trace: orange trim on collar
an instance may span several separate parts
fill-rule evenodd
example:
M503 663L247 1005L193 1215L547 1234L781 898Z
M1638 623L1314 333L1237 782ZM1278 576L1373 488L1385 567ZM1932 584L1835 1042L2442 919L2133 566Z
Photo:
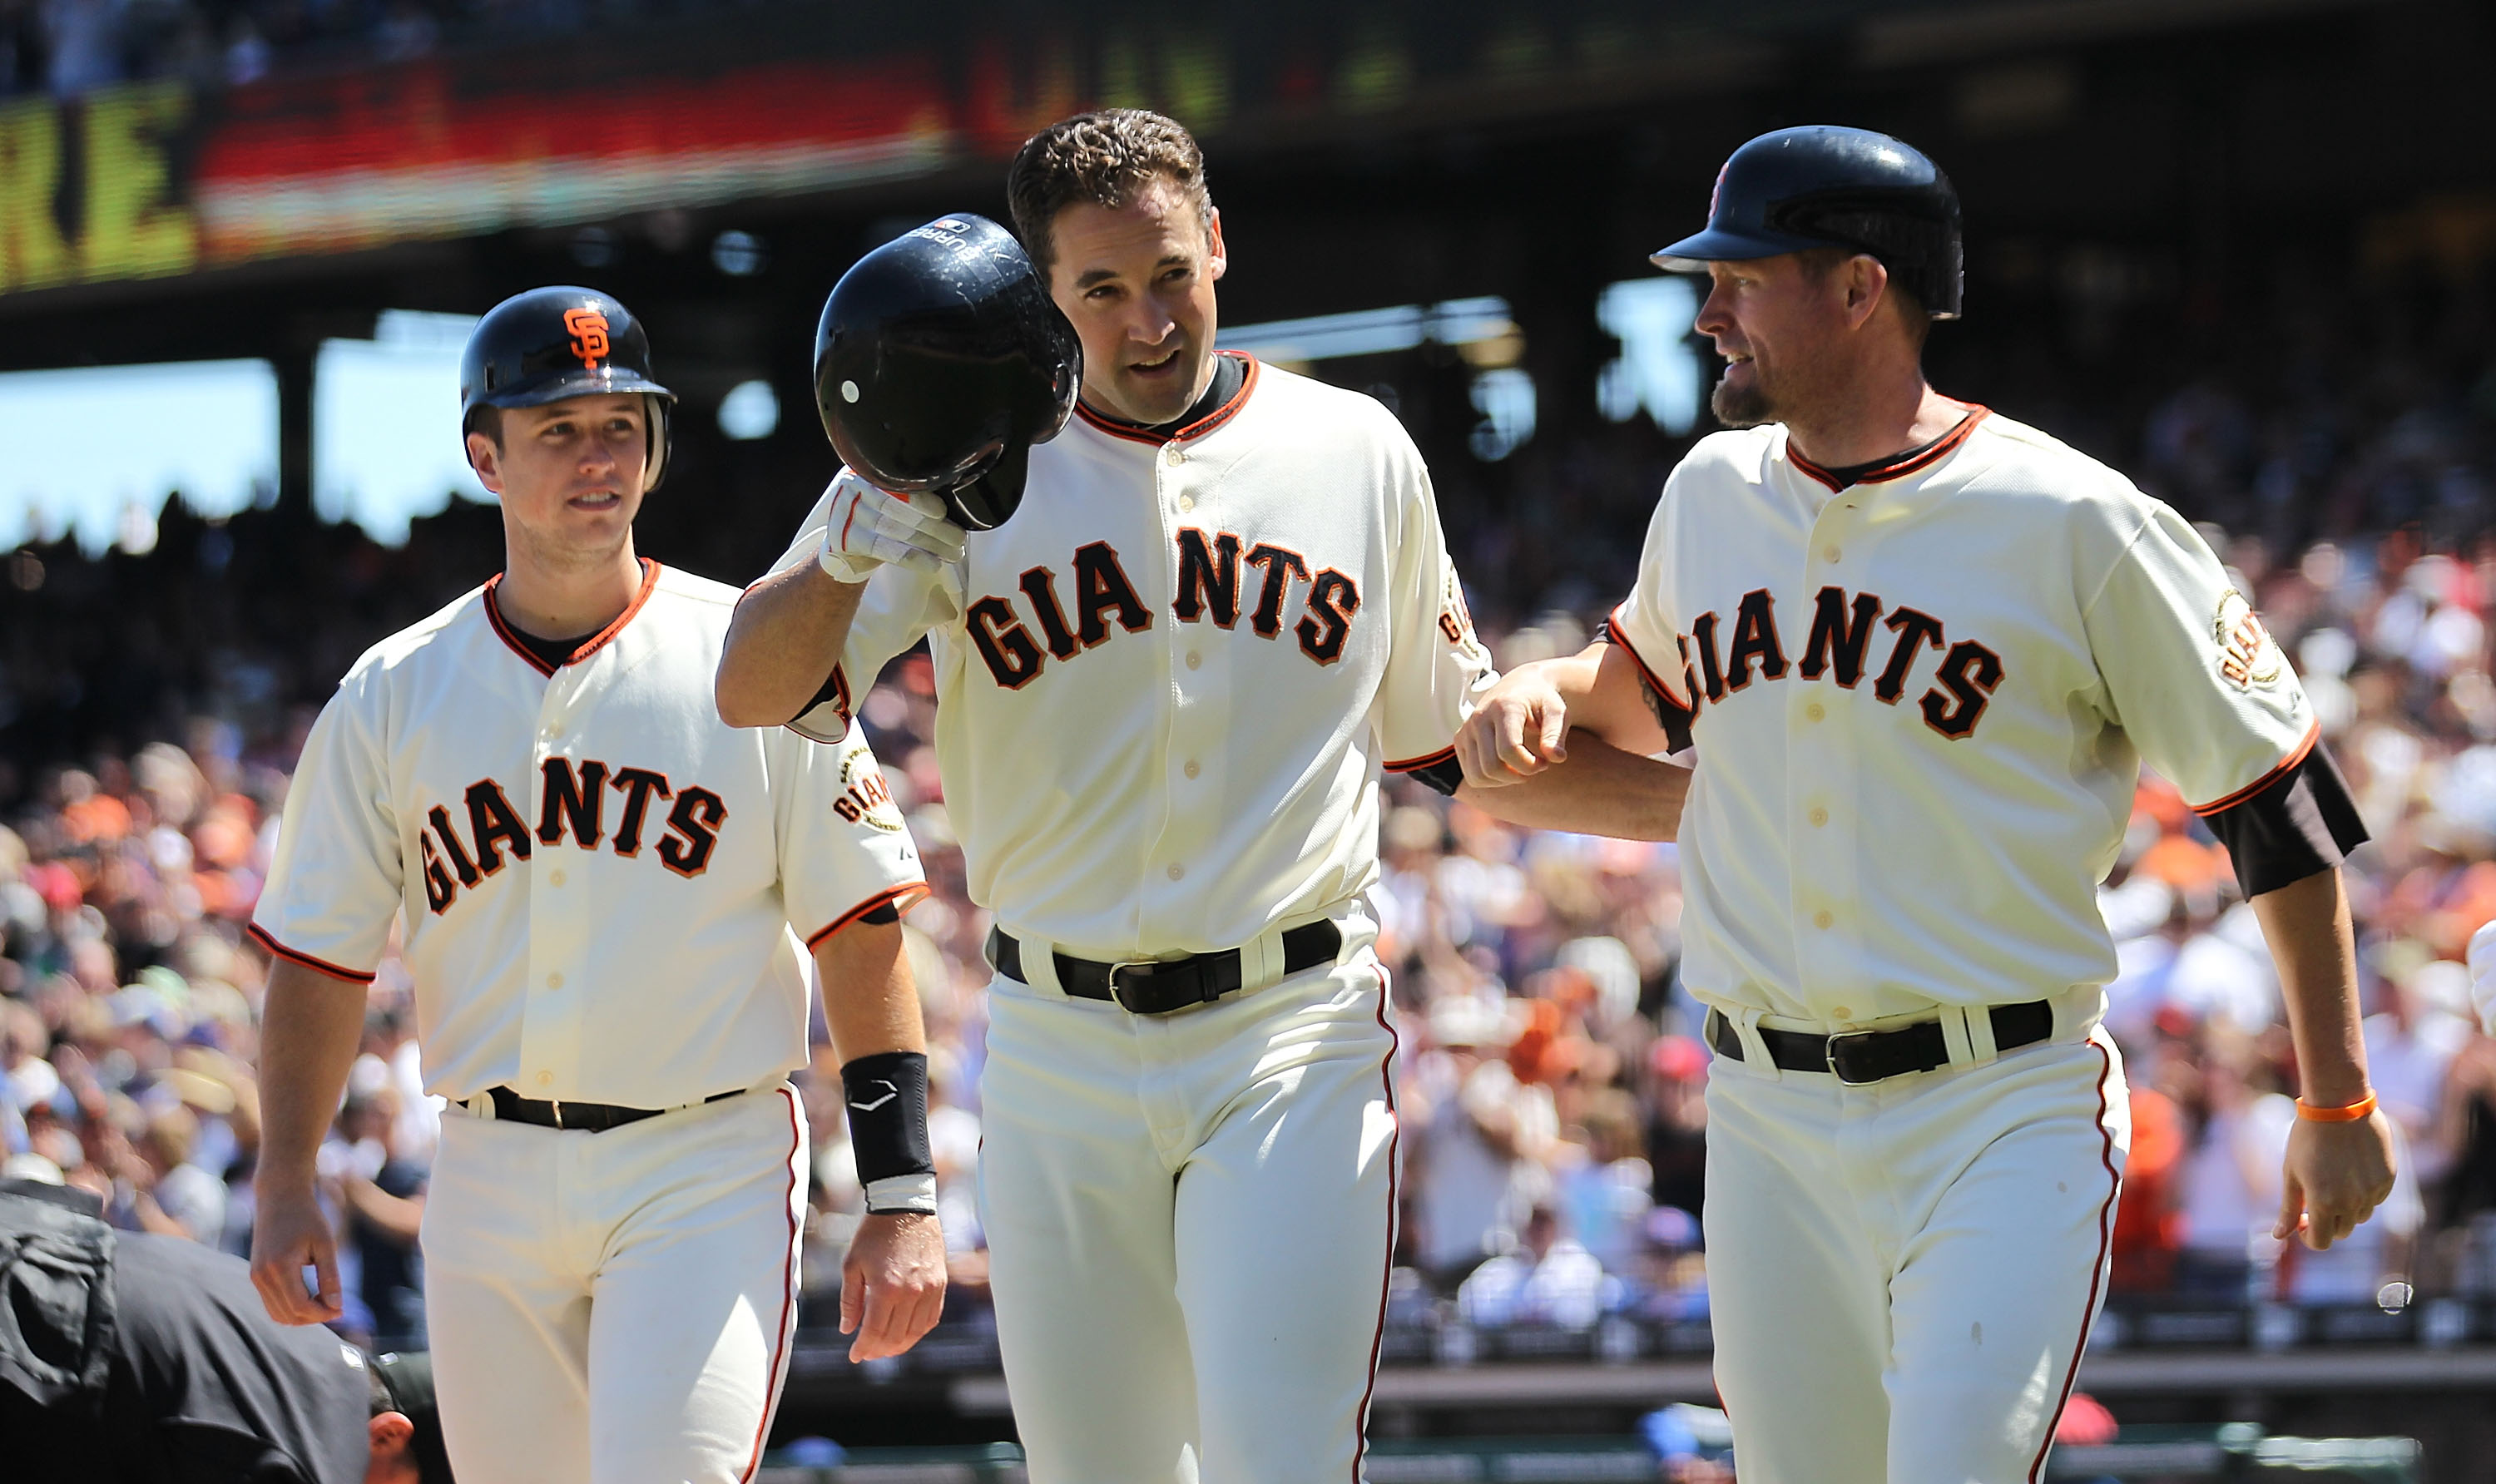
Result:
M1157 448L1169 443L1193 441L1213 432L1231 420L1246 404L1257 385L1261 369L1259 360L1248 352L1221 351L1215 354L1234 356L1246 362L1247 372L1237 392L1208 415L1166 437L1098 413L1077 398L1076 414L1094 429L1116 438Z
M663 568L654 559L640 558L643 580L634 599L615 620L578 646L563 663L567 665L582 662L615 638L638 614L653 594ZM485 612L490 626L507 646L546 678L556 672L521 640L500 613L493 592L504 574L499 572L485 582L483 591Z
M1919 449L1909 450L1860 475L1854 483L1872 483L1892 480L1926 468L1959 448L1990 410L1979 404L1961 404L1969 408L1969 415L1933 444ZM1824 467L1811 462L1793 448L1790 434L1785 455L1796 469L1834 491L1849 487Z

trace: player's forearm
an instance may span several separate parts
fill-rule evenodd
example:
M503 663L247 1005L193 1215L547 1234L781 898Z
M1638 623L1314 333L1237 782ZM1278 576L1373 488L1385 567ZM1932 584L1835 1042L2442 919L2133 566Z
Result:
M341 1098L361 1038L366 1004L364 986L281 960L272 967L265 1001L260 1057L260 1076L263 1133L257 1179L263 1186L310 1190L317 1153Z
M818 694L840 657L865 586L836 581L815 566L805 566L763 579L742 596L733 615L715 683L715 702L723 722L735 727L778 727L796 718Z
M835 933L815 949L827 1019L837 1057L843 1064L888 1051L924 1053L923 1022L900 925L854 922Z
M2353 926L2339 871L2335 867L2250 899L2278 970L2284 1002L2295 1048L2304 1100L2322 1106L2343 1106L2364 1097L2368 1086L2356 994Z
M1675 838L1693 769L1625 752L1579 728L1570 734L1566 759L1519 782L1492 788L1461 786L1457 797L1494 817L1521 826L1637 840L1664 841Z

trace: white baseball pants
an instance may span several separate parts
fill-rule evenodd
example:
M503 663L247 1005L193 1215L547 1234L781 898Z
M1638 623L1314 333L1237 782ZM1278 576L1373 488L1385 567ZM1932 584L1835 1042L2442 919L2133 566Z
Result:
M1210 1005L1156 1018L997 977L990 986L980 1190L1004 1366L1033 1484L1303 1484L1357 1480L1393 1232L1395 1130L1384 973L1365 949L1341 964Z
M1764 1057L1714 1062L1707 1090L1707 1191L1704 1214L1717 1383L1731 1418L1742 1484L2030 1484L2042 1478L2044 1455L2104 1294L2118 1181L2130 1141L2126 1082L2112 1040L2100 1029L2088 1039L2041 1042L1986 1062L1846 1088L1826 1073L1759 1071Z
M593 1133L446 1114L422 1224L426 1308L446 1445L461 1484L737 1484L753 1475L786 1371L795 1321L807 1140L795 1091L784 1086Z

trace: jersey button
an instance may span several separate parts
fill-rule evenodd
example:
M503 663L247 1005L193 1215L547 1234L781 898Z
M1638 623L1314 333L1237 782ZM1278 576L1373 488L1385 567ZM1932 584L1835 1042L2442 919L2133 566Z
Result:
M556 989L561 988L564 982L564 975L560 973L551 973L546 977L547 988Z
M1828 912L1824 910L1816 913L1813 919L1814 924L1818 929L1826 930L1833 926L1833 915Z
M549 1086L553 1079L550 1071L542 1070L536 1076L536 1082L540 1087Z
M1823 548L1822 556L1826 563L1834 564L1840 561L1842 553L1841 548L1834 544Z
M1853 1017L1851 1006L1839 1005L1831 1006L1831 1014L1833 1018L1841 1022L1850 1021Z
M1201 667L1201 652L1190 651L1186 654L1184 662L1187 668L1193 670Z
M1828 818L1827 811L1821 807L1815 807L1808 811L1807 817L1810 824L1816 827L1825 825Z
M1200 775L1201 769L1200 763L1194 759L1189 759L1184 763L1183 772L1188 779L1195 779Z
M1192 512L1196 507L1196 503L1192 495L1182 495L1177 502L1177 507L1181 512Z
M1185 874L1184 866L1174 863L1168 867L1167 875L1170 881L1175 881L1182 880Z
M1826 712L1821 702L1814 701L1808 704L1805 709L1806 718L1810 721L1815 722L1823 721Z
M1174 444L1166 448L1166 458L1168 463L1172 466L1178 466L1184 464L1187 456L1183 448Z
M549 874L548 880L550 885L559 887L565 884L567 880L566 873L560 869L556 869Z

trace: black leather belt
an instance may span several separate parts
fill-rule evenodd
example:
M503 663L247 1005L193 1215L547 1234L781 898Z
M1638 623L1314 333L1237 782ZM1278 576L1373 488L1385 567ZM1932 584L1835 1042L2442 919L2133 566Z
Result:
M1759 1032L1774 1065L1782 1069L1831 1073L1848 1085L1867 1084L1901 1075L1937 1069L1950 1061L1941 1023L1937 1018L1888 1030L1847 1032L1824 1036L1760 1027ZM1997 1050L2005 1052L2049 1038L2053 1030L2053 1010L2049 1001L1992 1005L1988 1010ZM1708 1043L1720 1054L1736 1061L1746 1060L1739 1034L1720 1011L1710 1007L1704 1028Z
M507 1086L496 1086L487 1091L496 1120L517 1122L567 1130L598 1132L654 1117L668 1110L571 1101L537 1100L523 1098ZM746 1090L741 1089L706 1097L705 1104L743 1095Z
M1059 984L1069 996L1116 1003L1132 1013L1159 1015L1215 1001L1243 987L1241 951L1233 947L1174 960L1106 963L1052 953ZM1283 933L1286 976L1332 962L1341 952L1342 933L1332 920L1321 920ZM988 959L997 972L1023 984L1031 982L1023 973L1020 943L993 927L987 941Z

